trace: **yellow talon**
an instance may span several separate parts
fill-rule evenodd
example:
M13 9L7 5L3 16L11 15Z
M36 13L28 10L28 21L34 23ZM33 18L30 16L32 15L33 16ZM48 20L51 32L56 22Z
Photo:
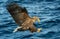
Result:
M39 32L43 29L41 28L39 28L38 27L37 32Z

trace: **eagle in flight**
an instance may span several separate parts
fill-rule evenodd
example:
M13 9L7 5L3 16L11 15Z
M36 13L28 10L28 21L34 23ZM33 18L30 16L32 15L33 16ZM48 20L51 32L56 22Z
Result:
M35 16L31 18L32 17L29 17L27 10L25 7L22 7L15 3L11 3L7 5L7 9L8 11L11 15L15 21L17 25L18 23L19 26L12 32L21 31L30 30L32 32L40 32L41 28L37 28L32 24L36 21L40 22L40 19L39 18Z

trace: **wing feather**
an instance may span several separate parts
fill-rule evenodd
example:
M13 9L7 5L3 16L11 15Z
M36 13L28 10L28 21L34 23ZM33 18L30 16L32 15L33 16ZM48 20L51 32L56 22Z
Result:
M8 5L7 8L7 9L17 24L20 25L28 18L30 18L28 15L27 9L24 7L18 6L18 4L14 3L12 3Z

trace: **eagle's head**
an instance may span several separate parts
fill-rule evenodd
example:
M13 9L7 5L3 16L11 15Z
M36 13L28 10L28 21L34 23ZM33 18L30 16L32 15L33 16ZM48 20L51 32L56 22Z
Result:
M40 19L36 16L33 17L33 22L34 22L38 21L40 24Z
M33 17L33 22L34 22L38 21L40 24L40 19L36 16ZM37 32L40 32L42 29L43 28L37 28Z

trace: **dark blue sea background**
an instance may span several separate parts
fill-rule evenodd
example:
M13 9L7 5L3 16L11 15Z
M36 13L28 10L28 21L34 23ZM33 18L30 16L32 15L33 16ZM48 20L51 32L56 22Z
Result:
M0 0L0 39L60 39L60 0ZM26 8L30 17L36 16L40 18L40 23L36 22L35 21L35 26L38 28L42 28L41 32L38 33L38 32L31 33L29 30L25 31L20 31L13 33L13 30L18 26L13 19L7 10L6 7L7 4L11 2L14 2L23 7L27 7Z

